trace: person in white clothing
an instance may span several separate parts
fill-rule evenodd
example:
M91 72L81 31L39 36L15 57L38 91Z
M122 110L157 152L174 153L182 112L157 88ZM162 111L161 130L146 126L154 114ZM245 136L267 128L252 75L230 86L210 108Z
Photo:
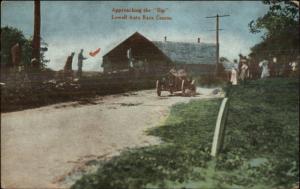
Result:
M291 72L290 76L293 76L291 77L296 76L297 76L298 68L298 62L294 61L290 63L289 64L291 68Z
M295 62L291 62L289 65L291 66L293 72L297 71L297 62L293 61Z
M231 81L232 85L237 85L238 79L237 80L238 76L238 73L236 68L234 67L232 67L231 74L230 83Z
M242 64L240 72L240 78L243 82L248 76L248 66L245 59L244 59L240 61L242 62Z
M259 63L259 67L263 68L262 69L261 78L266 78L270 76L268 65L268 61L266 60L264 60Z

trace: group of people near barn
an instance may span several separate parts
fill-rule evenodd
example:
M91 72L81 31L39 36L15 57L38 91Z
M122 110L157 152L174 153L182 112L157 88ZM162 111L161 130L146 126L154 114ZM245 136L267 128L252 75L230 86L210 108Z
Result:
M272 61L267 60L263 60L259 62L245 57L241 55L239 55L239 61L238 63L235 59L231 70L230 77L230 81L232 85L236 85L239 83L243 83L247 80L252 79L262 79L270 77L282 77L297 76L298 73L299 55L296 60L288 63L283 63L277 62L277 58L275 56Z

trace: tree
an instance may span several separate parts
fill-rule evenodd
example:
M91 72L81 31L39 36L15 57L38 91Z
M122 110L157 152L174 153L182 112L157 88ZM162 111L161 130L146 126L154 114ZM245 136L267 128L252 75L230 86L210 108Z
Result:
M1 28L1 67L6 66L4 67L8 67L12 66L11 47L17 43L21 44L22 54L22 59L21 64L25 65L29 65L30 64L31 50L32 50L31 45L31 41L25 38L24 34L19 30L15 28L6 26L6 27Z
M17 43L19 43L21 46L22 51L21 64L22 65L26 67L30 66L32 54L32 38L26 39L22 31L21 31L16 28L6 26L2 28L1 29L1 67L9 67L13 66L12 63L11 51L11 47ZM46 65L50 60L46 59L44 54L47 49L47 43L42 40L41 42L44 47L40 49L40 57L41 67L42 69L46 67Z
M270 5L267 13L263 16L254 21L254 20L249 23L250 32L254 34L264 32L264 34L262 37L263 41L260 43L252 47L250 56L255 57L259 57L259 59L268 59L275 56L286 60L290 58L295 60L295 57L299 55L299 11L297 5L289 1L277 0L264 0L263 3Z

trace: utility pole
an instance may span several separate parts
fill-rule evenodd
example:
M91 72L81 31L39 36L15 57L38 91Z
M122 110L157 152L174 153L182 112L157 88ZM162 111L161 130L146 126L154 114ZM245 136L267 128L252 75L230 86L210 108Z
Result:
M219 31L223 29L219 29L219 18L222 17L226 17L231 15L218 15L218 14L215 16L205 17L208 18L216 18L216 48L217 46L216 53L216 66L215 75L217 76L218 67L219 61Z
M33 65L37 68L41 67L40 66L40 39L41 41L40 34L41 19L40 10L40 0L35 0L34 3L34 30L32 46L32 58L35 58L37 62L36 65Z

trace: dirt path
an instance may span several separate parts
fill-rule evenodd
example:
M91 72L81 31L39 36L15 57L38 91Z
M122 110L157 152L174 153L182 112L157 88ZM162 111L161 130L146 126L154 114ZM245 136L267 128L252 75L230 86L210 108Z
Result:
M118 154L122 149L159 143L159 139L154 137L145 135L144 131L148 128L161 124L168 114L170 105L180 102L187 102L192 99L212 98L221 96L211 94L212 89L198 89L201 94L194 97L168 96L168 93L163 93L164 97L157 97L154 90L145 90L136 92L100 97L94 101L65 103L48 106L40 108L16 112L1 114L1 186L7 188L63 188L68 186L59 182L74 169L79 169L83 162L87 162L94 159L101 159Z

